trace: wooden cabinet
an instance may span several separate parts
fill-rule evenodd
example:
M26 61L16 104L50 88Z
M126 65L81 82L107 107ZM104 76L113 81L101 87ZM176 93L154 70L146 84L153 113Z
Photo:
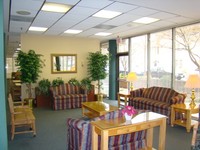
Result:
M21 101L21 81L19 80L11 80L11 94L14 102L15 101Z

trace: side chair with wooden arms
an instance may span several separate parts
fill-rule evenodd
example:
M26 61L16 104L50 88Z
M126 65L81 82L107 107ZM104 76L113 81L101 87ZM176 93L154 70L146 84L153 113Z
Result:
M33 133L33 136L36 136L35 118L35 117L32 111L32 109L25 106L18 106L16 107L14 106L11 94L10 93L8 99L10 111L11 117L11 140L15 139L14 138L14 135L17 134L29 133ZM24 127L22 131L22 129L18 131L17 132L17 128L21 128Z

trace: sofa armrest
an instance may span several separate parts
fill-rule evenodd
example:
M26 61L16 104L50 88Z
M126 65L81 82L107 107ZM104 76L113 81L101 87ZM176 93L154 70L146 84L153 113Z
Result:
M185 99L187 95L185 94L178 94L178 95L171 98L170 104L183 103L185 102Z
M130 97L141 97L144 90L144 88L140 88L132 91L130 91Z

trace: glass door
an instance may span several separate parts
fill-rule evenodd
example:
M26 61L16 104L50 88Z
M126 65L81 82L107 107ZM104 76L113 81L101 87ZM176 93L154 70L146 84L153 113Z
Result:
M118 68L117 67L118 71L118 92L121 93L127 93L129 92L128 88L129 90L129 84L126 80L126 78L129 72L129 60L128 53L122 55L118 55L118 66L117 64Z

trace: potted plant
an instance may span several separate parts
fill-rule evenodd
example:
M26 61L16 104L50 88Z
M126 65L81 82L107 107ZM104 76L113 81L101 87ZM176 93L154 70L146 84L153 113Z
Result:
M71 78L68 82L69 84L76 85L80 85L79 81L75 78Z
M62 78L56 78L58 79L54 79L52 82L52 86L58 86L65 83L64 82L62 79Z
M98 100L102 101L101 100L103 99L103 95L101 94L101 90L102 84L101 80L106 78L107 74L106 70L106 66L108 65L109 56L101 53L102 52L99 51L95 52L90 52L88 58L87 57L88 61L88 74L92 81L97 81L98 96L97 94Z
M28 99L31 99L29 100L29 104L32 108L32 99L33 101L32 94L32 83L36 83L39 77L39 74L42 72L41 69L44 65L44 63L41 58L42 55L38 54L36 54L34 50L29 50L27 53L22 51L20 51L16 60L16 66L20 67L18 69L21 74L20 77L21 82L26 84L27 87Z
M51 104L49 100L50 100L49 94L50 96L50 90L51 82L47 79L43 79L38 82L38 87L35 88L36 102L37 107L50 107L50 103Z
M82 88L87 90L88 97L88 101L94 101L95 97L94 99L94 85L91 84L92 81L91 81L89 77L87 77L83 78L80 82L80 84Z
M44 79L40 80L38 84L39 94L48 95L49 95L49 91L51 84L51 82L47 79Z
M85 89L89 92L92 90L92 86L91 82L92 82L89 77L85 77L87 78L83 78L80 82L81 87Z

